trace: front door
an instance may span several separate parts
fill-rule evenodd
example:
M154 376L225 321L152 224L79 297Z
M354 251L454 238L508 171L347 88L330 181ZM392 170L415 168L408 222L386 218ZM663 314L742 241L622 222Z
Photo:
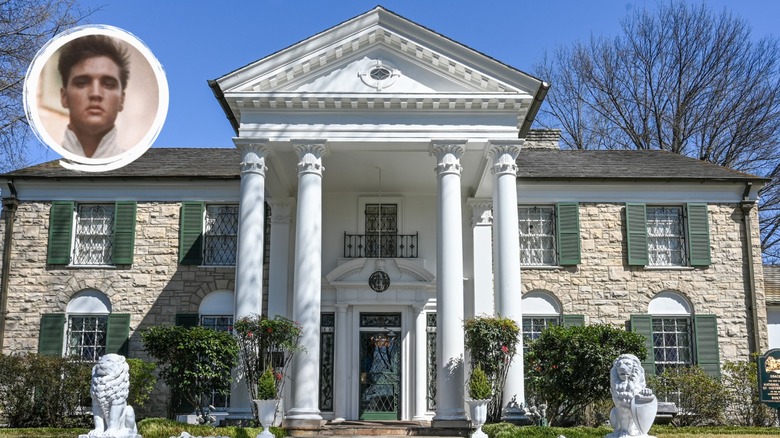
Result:
M400 335L401 317L400 313L361 313L360 318L360 332L359 343L360 393L359 416L360 420L399 420L401 412L400 406L401 394L401 340Z

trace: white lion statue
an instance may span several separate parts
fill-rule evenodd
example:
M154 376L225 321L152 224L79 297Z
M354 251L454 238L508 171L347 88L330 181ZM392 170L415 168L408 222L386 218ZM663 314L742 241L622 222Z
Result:
M132 407L127 405L127 400L129 393L129 366L124 356L115 354L108 354L101 357L98 363L93 367L91 387L92 406L95 428L88 433L86 437L109 437L113 438L128 437L138 437L134 411Z
M622 354L614 361L610 376L610 385L612 396L615 406L610 413L610 423L615 431L605 437L609 438L642 437L649 437L648 432L653 423L657 410L657 400L652 391L646 387L644 370L639 359L635 356L630 354Z

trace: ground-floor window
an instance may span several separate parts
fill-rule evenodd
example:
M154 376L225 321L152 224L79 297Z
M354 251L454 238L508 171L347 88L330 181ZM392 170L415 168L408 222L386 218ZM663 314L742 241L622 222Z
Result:
M320 383L319 406L320 411L333 411L334 363L334 357L335 351L334 347L335 339L335 317L334 313L321 313L320 342Z
M656 370L656 374L661 374L666 368L685 366L690 366L693 362L692 357L691 322L690 318L684 317L653 317L652 322L653 330L653 352Z
M428 313L426 316L426 342L428 359L427 366L427 409L433 412L436 408L436 376L437 372L436 363L436 349L437 313Z
M106 348L107 329L108 315L99 316L85 315L69 315L68 320L67 343L66 356L74 356L86 361L96 362L105 354Z

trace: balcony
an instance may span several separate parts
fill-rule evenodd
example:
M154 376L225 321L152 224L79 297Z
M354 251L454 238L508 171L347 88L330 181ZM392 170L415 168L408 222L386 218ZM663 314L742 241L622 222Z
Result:
M347 234L345 231L344 238L344 258L418 258L418 233L406 235L398 234L380 234L376 233L364 234Z

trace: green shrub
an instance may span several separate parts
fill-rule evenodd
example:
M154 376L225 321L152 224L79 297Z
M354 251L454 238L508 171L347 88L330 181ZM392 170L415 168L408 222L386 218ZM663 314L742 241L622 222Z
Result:
M551 425L560 425L575 422L583 425L587 407L610 399L610 371L614 360L621 354L628 353L633 354L641 359L646 357L643 336L614 326L599 324L579 327L550 326L541 333L540 337L529 343L525 358L526 386L526 400L537 403L547 403L547 418ZM596 419L600 415L592 415Z
M7 424L11 427L73 427L82 425L86 422L91 424L91 419L79 415L79 407L91 405L89 393L92 364L77 361L66 358L33 354L0 355L0 409Z
M181 397L197 409L200 415L205 415L204 408L205 401L214 393L227 394L230 388L232 368L237 365L238 345L234 336L227 332L211 330L203 327L186 328L177 326L156 326L148 329L141 334L146 351L157 360L160 367L160 377L171 389L176 394Z
M726 413L728 423L740 426L770 426L774 424L775 412L760 401L757 374L757 362L751 361L726 362L723 369L722 382L727 395L726 402Z
M478 364L477 367L473 369L469 379L468 388L469 396L474 400L485 400L491 398L492 394L492 389L486 374Z
M508 318L496 317L477 317L467 320L464 325L465 335L465 348L469 351L472 370L480 368L484 371L491 388L491 399L487 411L487 422L492 423L500 421L502 409L503 389L509 367L516 353L520 334L520 330L515 321Z
M134 407L139 407L144 405L149 398L150 394L158 380L154 372L156 368L156 363L146 362L140 359L134 359L128 358L127 362L129 366L130 384L128 400L128 404Z
M260 377L258 384L257 392L257 396L259 400L269 400L276 399L277 396L276 391L276 384L273 369L269 366L263 373Z
M666 368L663 373L657 376L648 376L648 387L652 388L659 400L666 400L675 402L678 412L674 419L674 425L681 426L716 425L722 424L724 413L726 393L720 381L708 375L698 366Z

